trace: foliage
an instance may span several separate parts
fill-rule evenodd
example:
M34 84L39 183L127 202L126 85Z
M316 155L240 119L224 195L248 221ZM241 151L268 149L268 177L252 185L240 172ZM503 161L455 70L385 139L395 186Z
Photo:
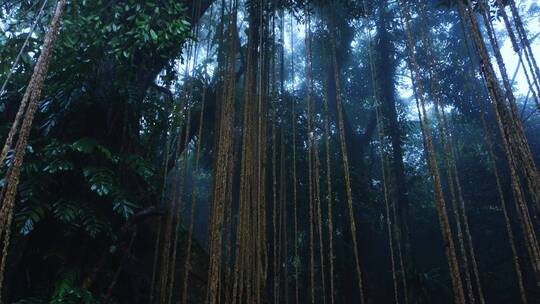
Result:
M160 2L159 5L151 1L142 2L133 0L111 3L101 1L83 1L73 4L67 14L73 17L64 21L64 31L70 34L64 36L61 42L63 54L67 55L61 60L65 71L73 71L82 72L81 77L87 71L96 68L95 62L114 59L121 67L116 73L114 80L121 83L126 80L132 79L134 68L152 68L147 61L141 66L140 61L144 58L159 58L168 62L171 50L178 50L178 42L186 39L189 35L190 23L184 18L177 18L187 11L184 5L176 1L169 0ZM81 12L87 13L80 16Z
M117 255L124 254L123 241L136 213L156 204L160 196L161 147L163 130L178 117L169 117L167 111L174 101L162 92L152 92L150 85L162 69L168 70L170 79L176 78L171 68L181 56L183 43L190 38L191 27L186 4L171 0L157 2L130 0L122 1L69 1L46 84L24 165L15 218L16 237L26 239L28 250L23 247L19 253L28 265L36 254L48 262L56 278L39 282L41 275L37 274L27 283L24 279L15 290L27 298L18 303L103 303L100 291L92 292L81 287L82 280L87 276L88 265L97 263L99 251L107 252L106 262L113 263ZM0 56L5 59L0 62L0 73L2 81L26 38L26 31L33 22L39 7L36 1L7 0L0 3ZM39 20L34 34L0 99L1 135L6 134L21 97L43 38L43 30L46 26L55 1L48 1L43 17ZM79 262L78 253L65 244L90 244L94 248L85 255L86 263ZM99 274L109 278L116 266L111 264L110 269ZM8 169L13 156L9 153L4 170ZM44 235L50 235L50 242L40 242Z
M16 222L21 232L25 235L29 234L40 221L49 215L73 228L80 228L87 232L89 236L94 237L101 233L110 234L111 227L107 223L109 217L115 214L122 221L128 221L137 209L145 203L141 198L133 195L131 191L121 184L119 174L131 174L139 179L145 186L147 190L151 190L155 181L155 170L152 165L137 155L118 155L89 138L83 138L69 144L65 144L53 139L38 152L33 154L26 164L26 173L32 176L31 182L23 183L20 199L23 203L22 208L16 215ZM106 209L109 216L105 218L98 215ZM67 191L58 192L57 189L72 189ZM125 168L121 171L117 168ZM47 202L42 202L46 198Z

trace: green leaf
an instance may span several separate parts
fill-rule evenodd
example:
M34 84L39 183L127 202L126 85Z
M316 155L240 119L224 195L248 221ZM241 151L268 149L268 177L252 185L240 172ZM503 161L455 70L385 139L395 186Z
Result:
M98 142L91 138L81 138L72 144L71 146L74 150L82 153L89 154L97 150L98 151L109 160L114 163L118 162L118 157L114 155L110 150L103 146L97 143Z
M79 152L86 153L92 153L98 144L94 139L88 138L81 138L72 144L72 148Z
M21 229L21 234L25 236L29 234L34 228L34 222L32 218L28 218L25 222L22 228Z
M117 163L118 161L118 156L113 155L113 154L110 150L105 147L101 145L99 145L96 147L99 152L100 152L109 160L114 163Z
M143 178L146 182L149 182L149 180L154 174L154 169L152 165L148 162L139 156L137 155L128 155L124 157L123 158L123 162L132 170L138 175Z
M114 174L110 169L104 168L86 167L88 168L84 168L83 173L87 180L91 190L95 192L100 196L105 196L111 193L114 187Z
M60 200L52 204L52 213L55 218L65 223L77 224L75 222L79 213L82 212L80 205L74 202L64 200Z
M150 33L152 40L156 41L158 38L157 34L156 33L152 28L150 31Z
M137 207L138 206L124 199L119 199L121 200L116 200L113 204L113 211L114 211L122 217L126 221L130 219L130 218L134 213L134 211Z
M54 160L47 165L43 170L43 171L51 174L63 171L69 171L73 170L74 166L72 162L66 160L58 159Z
M15 215L15 222L18 227L20 227L20 233L25 236L34 230L36 224L44 219L46 215L46 209L39 205L35 204L33 205L27 205L20 211Z
M79 272L76 268L72 268L62 274L61 278L57 284L56 289L53 296L56 298L63 297L67 293L73 288L74 288L79 276Z

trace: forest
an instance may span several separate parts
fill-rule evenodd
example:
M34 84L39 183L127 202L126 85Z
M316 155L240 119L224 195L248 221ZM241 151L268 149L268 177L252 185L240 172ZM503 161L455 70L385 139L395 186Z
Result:
M485 304L540 303L540 172L540 67L540 1L525 0L0 0L0 303L29 304L203 303L210 304L348 303L371 304Z

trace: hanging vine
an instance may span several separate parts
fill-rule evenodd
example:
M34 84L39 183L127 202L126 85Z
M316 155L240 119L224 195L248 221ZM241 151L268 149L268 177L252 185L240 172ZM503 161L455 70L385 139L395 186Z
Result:
M425 6L420 7L420 15L422 23L421 29L422 42L428 53L428 71L430 87L434 97L435 114L439 131L441 144L443 149L443 158L450 192L452 211L453 211L459 245L460 255L462 259L462 266L466 284L469 300L471 303L475 303L475 297L469 265L469 256L472 262L472 270L474 275L478 296L480 303L485 303L482 289L475 255L462 193L457 168L455 162L455 154L451 136L449 134L445 111L441 101L442 99L442 91L439 85L440 81L436 72L433 51L434 51L432 38L426 31L427 26L425 12ZM465 243L466 238L467 244Z
M236 44L236 35L234 35L236 28L238 1L234 0L231 4L231 17L229 21L230 47L230 51L228 55L223 98L219 122L219 135L217 143L217 147L216 166L214 174L215 182L213 192L209 239L209 252L210 258L208 278L207 303L212 304L218 303L220 297L218 290L220 285L222 237L222 229L226 205L230 205L231 176L233 171L232 146L232 127L234 116L235 84Z
M385 209L386 226L388 237L388 244L390 252L390 259L392 274L394 301L397 304L399 303L399 295L397 274L394 247L394 234L393 232L396 221L392 225L392 221L397 217L391 217L389 198L389 185L387 182L387 176L389 172L388 163L388 157L386 149L386 145L385 130L383 125L382 104L379 99L377 87L378 87L375 75L375 71L372 48L372 36L368 29L367 33L368 39L368 53L372 86L372 91L374 103L379 144L381 167L381 173L383 184L383 197ZM364 11L367 13L367 5L365 0L362 3ZM401 260L402 273L402 277L404 277L403 264ZM406 284L404 283L403 289L406 290ZM399 239L397 243L399 246ZM407 297L405 294L405 300Z
M481 36L478 24L471 11L470 3L467 4L459 2L459 11L462 19L465 20L467 26L471 33L475 47L481 61L481 71L484 78L497 120L497 124L501 133L504 150L510 171L513 196L518 208L518 214L521 218L521 222L525 236L527 248L534 271L538 279L540 257L538 245L535 232L531 221L531 217L524 196L519 175L520 170L518 168L531 171L536 170L533 163L533 168L525 168L525 166L531 166L530 161L531 161L526 139L524 137L520 121L515 119L515 111L508 109L504 100L507 95L511 104L514 96L511 91L504 94L500 87L488 54L486 46ZM534 182L527 178L529 186Z
M349 216L349 220L355 264L355 268L357 277L357 284L361 304L365 303L364 291L362 274L358 249L358 245L356 227L356 222L354 214L352 192L351 187L350 168L346 141L345 137L344 124L343 110L341 98L341 92L339 75L337 63L336 46L332 12L330 12L329 30L330 36L333 71L333 75L336 91L336 108L338 119L338 125L341 154L343 164L345 183L345 188L347 196L347 203Z
M427 116L424 94L424 88L420 77L419 66L417 61L414 41L411 30L411 18L408 5L405 0L401 0L402 18L406 34L407 42L408 63L413 77L413 84L416 91L415 95L421 111L421 124L429 166L435 192L435 197L438 215L442 233L445 244L445 250L450 271L454 296L454 302L457 304L465 303L465 297L456 253L444 197L439 169L436 158L430 125Z
M5 177L6 183L2 198L2 203L0 211L0 237L3 242L2 255L0 267L0 303L2 300L2 289L4 281L6 262L9 250L11 234L11 229L15 204L15 198L20 178L24 157L26 153L30 132L41 94L58 35L62 16L64 12L66 4L66 0L58 0L57 4L51 19L48 32L45 36L41 51L29 82L20 104L18 114L22 115L21 119L15 118L15 121L22 119L22 123L20 127L18 139L15 146L12 164ZM10 134L15 134L17 131L18 124L14 123L11 128ZM5 145L9 147L11 143L8 134L8 139Z

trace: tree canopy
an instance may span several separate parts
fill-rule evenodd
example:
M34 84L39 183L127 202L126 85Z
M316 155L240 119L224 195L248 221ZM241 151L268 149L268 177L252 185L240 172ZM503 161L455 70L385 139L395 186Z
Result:
M540 177L536 165L540 160L540 77L539 6L535 1L493 0L219 1L4 0L0 4L0 131L4 143L0 160L0 235L2 254L0 269L0 302L5 303L389 303L535 303L540 295Z

